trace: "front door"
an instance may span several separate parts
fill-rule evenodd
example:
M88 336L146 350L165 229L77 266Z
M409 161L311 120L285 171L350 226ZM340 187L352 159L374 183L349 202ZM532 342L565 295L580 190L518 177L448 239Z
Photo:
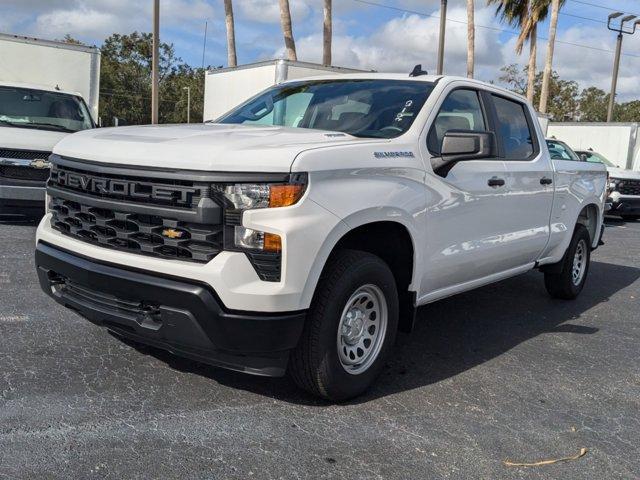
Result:
M514 263L505 253L505 239L512 230L511 222L502 215L507 203L507 174L504 162L497 154L495 158L458 162L448 173L428 174L426 180L427 197L426 228L426 259L423 272L420 299L421 303L448 293L455 293L452 289L464 289L465 285L513 267ZM446 96L427 136L428 158L440 156L440 147L445 133L449 130L492 131L494 127L486 95L472 89L454 87Z

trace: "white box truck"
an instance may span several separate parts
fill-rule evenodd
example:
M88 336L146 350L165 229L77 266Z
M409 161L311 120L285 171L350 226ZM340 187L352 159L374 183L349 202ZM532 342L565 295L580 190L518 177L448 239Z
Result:
M604 156L618 168L640 171L640 123L567 122L549 122L547 136L556 138L565 142L573 149L579 151L594 151Z
M98 48L4 34L0 34L0 214L29 214L44 211L45 183L49 175L48 158L55 144L65 136L74 132L95 127L98 116L100 61L100 52Z
M307 77L341 73L354 73L363 71L348 68L329 66L311 63L277 59L228 68L222 68L208 71L205 75L204 109L203 114L204 121L215 120L223 114L267 88L285 81Z

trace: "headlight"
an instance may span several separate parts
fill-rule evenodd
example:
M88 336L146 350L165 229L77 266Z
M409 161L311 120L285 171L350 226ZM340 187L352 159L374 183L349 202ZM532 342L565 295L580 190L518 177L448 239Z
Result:
M276 208L290 206L295 204L303 197L306 187L306 174L297 174L287 183L240 183L214 186L214 190L224 198L226 204L225 219L225 248L244 250L250 250L274 253L280 253L282 249L282 242L280 236L272 233L255 230L242 226L242 212L253 209Z
M289 184L240 184L228 185L224 187L223 192L226 199L233 204L234 208L241 211L250 209L271 208L290 206L298 202L304 193L305 185L301 183L293 183Z

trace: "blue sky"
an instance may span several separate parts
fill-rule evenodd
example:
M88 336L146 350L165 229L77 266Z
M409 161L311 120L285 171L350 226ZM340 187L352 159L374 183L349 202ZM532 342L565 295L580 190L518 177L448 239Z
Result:
M427 70L435 70L439 0L364 0L334 0L334 61L337 65L386 71L409 71L415 63L422 63ZM150 29L151 0L3 0L0 10L0 32L60 39L66 32L88 43L100 45L105 37L114 32L121 33ZM636 0L566 0L560 19L554 66L563 78L576 80L583 86L594 85L609 90L615 35L606 29L606 16L613 10L640 14L640 3ZM209 24L205 64L216 66L226 64L223 0L161 0L161 40L174 44L179 56L192 65L198 66L202 63L204 22ZM280 31L277 0L234 0L239 63L244 63L282 56L282 36ZM512 63L526 63L526 54L519 58L513 51L515 36L497 29L511 30L494 17L494 7L487 7L485 0L476 0L476 49L477 77L486 80L497 80L501 66ZM321 56L322 0L290 0L299 59L318 62ZM445 65L447 73L464 74L466 57L466 0L449 0ZM640 31L634 36L625 36L619 86L620 99L640 98L637 75L640 70ZM546 40L539 41L538 67L544 63ZM540 37L547 38L548 26L546 22L539 30Z

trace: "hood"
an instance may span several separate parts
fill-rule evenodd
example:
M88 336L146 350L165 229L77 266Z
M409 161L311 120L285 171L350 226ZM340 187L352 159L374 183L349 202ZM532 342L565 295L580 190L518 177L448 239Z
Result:
M84 131L68 136L56 146L54 153L64 156L106 163L123 164L150 167L212 171L288 172L296 156L306 149L367 141L346 134L315 130L284 127L213 124L165 125L107 128Z
M51 152L54 146L63 138L69 135L69 133L55 131L41 130L33 128L17 128L0 125L0 149L12 149L31 150Z
M612 167L607 167L607 171L611 178L628 179L633 179L640 180L640 172L636 171Z

